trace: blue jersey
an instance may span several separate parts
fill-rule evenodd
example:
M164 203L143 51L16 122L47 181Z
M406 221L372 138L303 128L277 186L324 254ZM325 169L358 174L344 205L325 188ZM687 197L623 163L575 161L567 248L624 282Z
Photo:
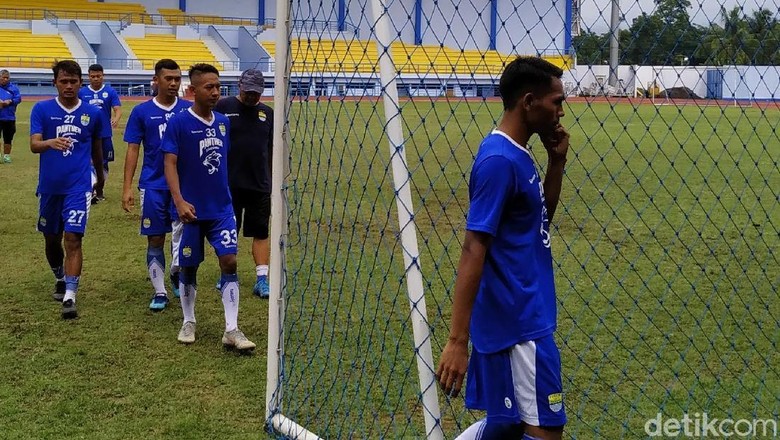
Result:
M177 167L182 197L195 207L196 216L200 220L215 220L234 215L228 184L227 165L227 156L229 149L229 120L221 113L213 112L211 120L207 121L194 113L191 108L173 116L168 122L164 135L162 147L163 152L177 154Z
M36 103L31 111L30 135L41 134L43 141L60 137L69 137L72 141L71 149L63 151L48 149L40 154L40 161L38 193L51 194L70 194L80 192L88 192L92 190L91 175L91 157L93 141L102 138L103 126L107 123L98 109L81 101L72 109L65 109L56 98Z
M164 174L164 155L160 148L168 120L174 115L190 107L192 102L177 99L170 107L165 107L158 103L155 98L137 106L133 109L128 120L124 136L124 142L138 144L143 146L143 163L139 179L139 188L144 189L167 190L168 186Z
M104 84L99 90L95 91L88 85L81 88L78 95L81 100L92 105L96 106L101 109L105 118L109 123L104 137L112 137L112 129L110 123L112 115L112 108L121 105L118 93L110 86Z
M552 334L556 327L557 310L550 243L549 224L543 186L529 151L500 131L493 131L481 144L471 173L469 185L470 204L466 229L490 234L493 238L488 250L471 318L470 331L474 348L481 353L492 353L505 349L521 342L533 340Z

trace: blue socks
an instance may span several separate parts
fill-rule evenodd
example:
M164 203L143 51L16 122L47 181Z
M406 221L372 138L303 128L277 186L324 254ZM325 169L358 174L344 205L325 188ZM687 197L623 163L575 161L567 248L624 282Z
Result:
M58 266L60 267L52 267L51 269L55 277L58 281L62 281L64 279L65 275L63 266Z
M65 295L62 302L67 302L68 300L72 300L75 302L76 298L76 294L78 290L79 276L73 276L65 275L65 279L66 289Z

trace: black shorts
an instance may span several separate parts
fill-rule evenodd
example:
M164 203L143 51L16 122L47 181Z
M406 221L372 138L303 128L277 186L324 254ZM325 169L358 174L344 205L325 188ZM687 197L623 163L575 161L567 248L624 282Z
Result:
M11 144L13 140L14 136L16 132L16 120L2 120L0 123L0 134L2 134L3 142L5 144Z
M233 207L236 219L237 228L240 232L243 223L244 227L243 236L261 239L267 239L269 235L270 203L270 193L236 188L232 188L231 191Z

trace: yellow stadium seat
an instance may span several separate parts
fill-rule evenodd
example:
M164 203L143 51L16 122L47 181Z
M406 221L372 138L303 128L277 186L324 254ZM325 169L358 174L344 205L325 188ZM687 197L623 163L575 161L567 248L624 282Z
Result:
M44 11L48 11L62 19L116 20L129 17L131 21L136 23L153 24L152 18L141 3L116 3L96 2L85 0L70 0L66 2L59 0L27 0L14 4L4 5L0 12L0 18L13 19L44 19Z
M124 37L126 41L146 70L154 69L154 65L160 58L173 58L181 66L182 70L187 70L190 65L198 63L207 63L218 66L218 61L202 40L196 39L177 39L174 34L147 34L144 38Z
M405 74L428 75L500 75L504 68L516 55L503 54L496 51L464 50L434 45L417 45L400 42L393 42L391 49L396 69ZM338 40L296 39L291 42L291 52L293 61L291 67L292 72L316 72L367 73L378 72L378 49L375 42L364 40ZM574 65L571 56L544 57L565 70ZM272 58L275 53L275 41L259 41Z
M72 59L72 54L60 35L34 34L29 30L7 29L0 29L0 41L4 41L0 48L0 56L3 60L3 67L49 68L56 59Z

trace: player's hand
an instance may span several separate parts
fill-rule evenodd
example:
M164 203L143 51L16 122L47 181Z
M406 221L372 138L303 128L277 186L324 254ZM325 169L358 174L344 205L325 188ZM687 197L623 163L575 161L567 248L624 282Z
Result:
M112 128L116 128L117 127L119 123L119 119L117 118L112 118L110 121Z
M452 397L456 397L460 393L468 364L468 343L449 340L446 345L442 353L436 375L440 385L445 394Z
M59 138L49 139L48 144L49 148L60 151L64 151L70 149L72 142L71 138L63 137L57 137Z
M93 189L96 193L97 195L102 196L103 194L104 187L105 183L105 177L99 174L98 174L96 183L93 187Z
M569 146L569 134L562 125L559 124L554 131L544 136L540 136L544 146L548 153L549 162L565 162Z
M176 209L181 221L184 223L189 223L193 221L197 220L195 209L193 205L183 200L180 203L176 204Z
M131 189L127 191L123 192L122 201L122 207L127 213L131 212L134 207L134 193Z

